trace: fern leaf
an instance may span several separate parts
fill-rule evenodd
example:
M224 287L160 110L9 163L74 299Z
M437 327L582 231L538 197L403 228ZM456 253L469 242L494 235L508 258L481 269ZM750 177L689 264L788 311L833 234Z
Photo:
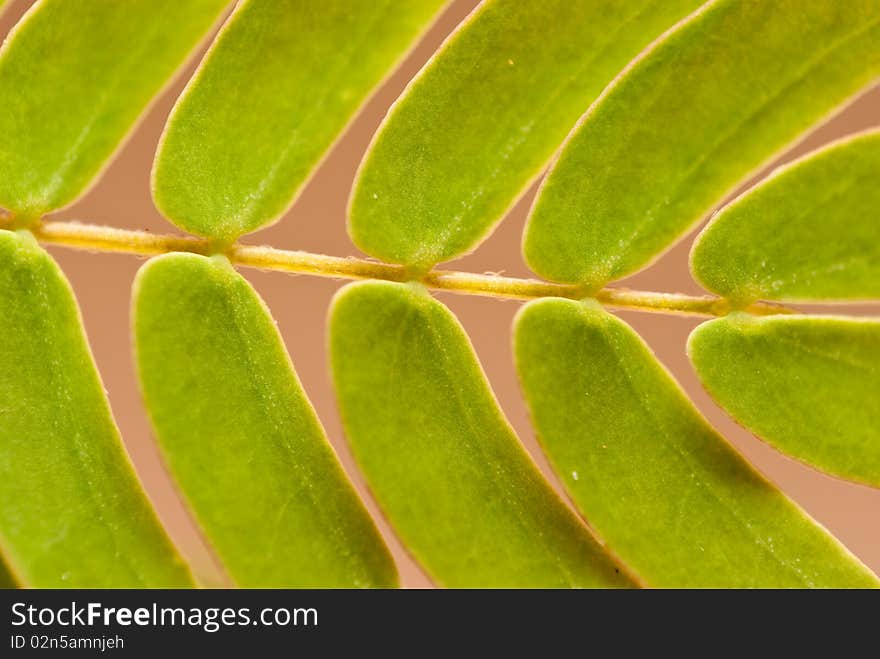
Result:
M486 0L465 20L417 76L389 112L364 159L351 197L349 232L357 246L373 256L425 269L468 251L482 240L542 169L574 123L621 67L662 31L699 5L701 0L546 0L538 3L514 0Z
M749 466L706 422L630 326L601 309L596 303L550 299L528 303L517 317L515 333L516 358L525 393L541 443L575 503L601 537L648 585L663 587L863 587L880 585L876 578L823 529Z
M353 2L349 0L243 0L229 19L170 116L154 167L153 192L156 204L172 222L193 233L229 241L277 220L287 209L318 162L372 90L402 57L444 4L443 0L419 0L404 2Z
M134 332L138 366L145 399L160 445L175 478L201 526L233 580L243 587L389 587L397 584L396 569L376 529L338 463L312 407L300 385L268 310L249 284L221 257L174 254L153 259L139 272L134 291Z
M781 451L816 467L841 477L880 487L880 319L806 316L755 318L742 313L701 324L692 332L688 348L691 359L705 387L732 416Z
M467 337L453 315L417 285L367 282L348 286L334 299L330 319L330 348L333 374L346 432L356 458L371 489L402 541L438 584L453 587L574 587L623 586L630 584L577 518L564 506L530 460L499 409Z
M749 0L714 0L698 11L621 74L592 107L569 138L539 192L525 234L524 253L532 270L553 280L583 283L595 289L644 267L710 211L734 187L810 127L824 119L880 75L880 0L782 0L771 2Z
M780 170L723 209L700 234L691 250L691 271L698 282L708 289L744 305L758 299L791 301L880 298L880 132L872 132L848 138L811 154Z
M4 42L0 56L0 206L29 220L73 202L95 179L150 102L214 22L228 0L128 0L116 3L103 0L41 0L30 9Z
M22 585L34 587L184 587L192 584L190 574L162 529L133 471L119 437L85 337L74 296L60 269L27 232L0 231L0 350L0 552Z

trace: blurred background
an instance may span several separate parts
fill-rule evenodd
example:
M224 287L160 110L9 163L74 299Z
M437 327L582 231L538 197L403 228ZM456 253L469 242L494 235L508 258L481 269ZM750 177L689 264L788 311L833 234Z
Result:
M92 348L128 451L164 523L201 578L214 585L228 583L172 485L159 455L137 386L129 339L130 286L142 259L126 255L84 252L49 246L76 290ZM711 422L754 465L842 541L872 569L880 574L880 490L839 481L784 457L735 424L706 396L684 354L687 336L700 319L633 312L618 313L642 335ZM455 0L394 75L384 83L335 146L299 198L278 224L246 237L243 242L338 255L360 255L345 233L345 208L354 173L368 142L394 99L455 26L478 4L475 0ZM431 582L401 547L379 512L355 466L344 439L325 357L325 317L330 299L343 281L241 269L272 309L300 377L347 472L368 505L396 558L405 587L430 587ZM206 43L156 102L98 183L76 204L50 216L164 233L177 232L153 206L148 185L153 155L167 115L204 50ZM538 449L517 382L512 359L510 328L518 302L441 293L437 296L454 311L468 331L502 407L527 449L555 487L560 486ZM529 191L498 228L475 252L444 267L480 272L491 271L513 276L531 276L520 254L521 231L535 189ZM755 180L780 163L848 133L880 124L880 85L866 93L784 155ZM703 293L689 275L686 262L692 234L648 269L615 285L670 292ZM0 34L4 36L32 2L28 0L13 0L0 18ZM880 304L835 307L837 313L880 315Z

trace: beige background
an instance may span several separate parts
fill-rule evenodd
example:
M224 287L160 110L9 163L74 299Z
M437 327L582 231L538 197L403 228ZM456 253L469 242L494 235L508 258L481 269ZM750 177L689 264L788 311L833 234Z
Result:
M129 298L132 279L142 260L126 255L86 253L50 246L77 291L89 337L117 419L133 461L170 532L192 562L197 573L211 583L222 584L225 578L198 534L163 468L137 389L129 345ZM711 421L758 468L843 541L867 564L880 573L880 491L835 480L783 457L734 424L710 400L698 384L684 352L686 337L698 319L627 312L619 314L642 334ZM356 166L388 106L449 32L477 2L473 0L457 0L451 6L395 75L385 83L332 151L305 191L279 224L246 238L246 242L341 255L358 254L344 230L345 205ZM380 518L345 445L325 360L325 315L329 300L342 283L331 280L242 269L273 310L298 372L347 470L376 517ZM149 191L149 174L153 153L165 119L193 67L192 61L154 106L103 177L83 199L54 217L164 232L174 230L153 207ZM557 486L536 446L517 384L510 347L510 323L519 303L441 293L438 297L458 315L470 335L505 412L542 469ZM530 191L499 228L477 251L453 263L455 268L476 271L501 271L510 275L529 276L518 249L525 215L532 196ZM782 160L841 135L880 123L880 86L868 92L827 125L817 130ZM700 293L686 269L689 237L648 270L621 283L646 289ZM398 563L405 586L428 587L430 582L401 547L383 520L379 522ZM0 33L5 34L31 2L14 0L0 20ZM847 307L847 312L879 314L880 306Z

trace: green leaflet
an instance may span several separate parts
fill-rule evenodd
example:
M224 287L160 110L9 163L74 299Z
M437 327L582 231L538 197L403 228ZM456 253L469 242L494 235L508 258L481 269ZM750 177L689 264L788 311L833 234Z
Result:
M104 0L42 0L32 8L10 34L0 53L0 205L28 220L72 202L93 181L150 101L214 22L228 0L127 0L121 3Z
M825 471L880 488L880 320L836 317L778 317L758 318L739 313L699 325L690 336L688 351L698 374L709 392L734 418L781 451Z
M534 466L499 409L467 337L453 315L419 286L386 282L368 282L349 285L335 297L330 314L330 346L333 374L345 429L356 458L376 498L406 546L438 583L450 587L570 587L631 585L574 515L565 507Z
M818 525L749 466L706 422L631 327L604 311L595 303L546 298L526 305L516 319L515 353L525 393L540 440L575 503L609 547L649 585L663 587L877 587L876 578Z
M385 545L337 461L311 405L301 387L269 311L255 292L224 258L172 253L152 260L140 270L134 289L134 334L139 372L147 405L161 447L176 480L205 533L234 582L245 587L396 587L396 570Z
M773 0L717 0L706 5L643 56L605 91L569 138L538 194L525 234L524 253L533 271L553 280L577 282L596 288L641 268L683 234L750 173L880 75L880 0Z
M77 306L68 284L55 262L38 246L30 233L0 231L0 406L0 551L23 585L34 587L187 587L192 579L159 523L133 471L119 437L83 331Z
M696 280L711 291L744 304L760 299L795 301L804 300L880 298L880 131L873 131L835 143L783 168L723 209L700 234L691 251L691 270Z
M698 6L702 0L546 0L540 3L517 0L486 0L460 27L417 76L389 112L361 166L351 198L349 232L355 243L370 255L424 269L468 251L481 241L543 168L581 114L622 67L658 34Z
M288 207L317 163L374 87L401 58L438 11L445 0L420 0L371 2L344 0L243 0L228 21L172 113L155 162L152 188L156 204L172 222L191 232L228 241L277 220Z

